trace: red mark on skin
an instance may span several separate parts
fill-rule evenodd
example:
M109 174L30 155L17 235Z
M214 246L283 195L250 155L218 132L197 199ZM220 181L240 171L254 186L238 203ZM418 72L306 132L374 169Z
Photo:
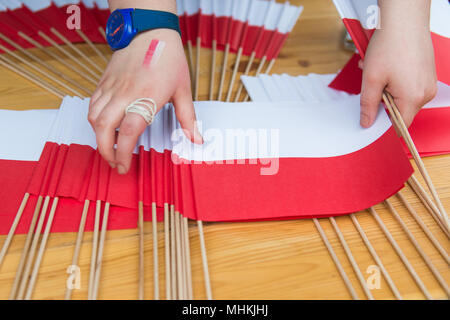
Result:
M153 39L150 44L145 56L143 63L144 68L145 67L148 67L150 64L154 55L159 42L158 40L154 39Z

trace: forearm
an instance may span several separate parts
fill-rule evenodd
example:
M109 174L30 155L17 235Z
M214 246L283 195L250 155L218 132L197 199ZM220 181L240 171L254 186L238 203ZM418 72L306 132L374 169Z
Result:
M111 12L117 9L130 8L134 8L147 9L165 11L171 12L175 14L177 13L176 6L176 0L109 0L109 5Z
M397 30L401 31L406 30L409 32L429 30L430 10L431 0L379 0L378 3L380 7L381 29L385 29L390 31Z

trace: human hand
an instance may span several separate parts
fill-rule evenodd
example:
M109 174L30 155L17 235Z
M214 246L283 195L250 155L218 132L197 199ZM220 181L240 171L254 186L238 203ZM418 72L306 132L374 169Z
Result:
M125 114L126 107L137 99L147 97L153 99L157 105L157 112L169 101L173 102L177 118L189 139L193 142L199 144L204 143L196 125L196 119L192 99L189 71L184 51L180 37L176 31L165 29L157 29L140 34L131 42L129 46L114 53L91 99L88 119L96 133L98 149L100 153L113 169L117 167L119 174L127 173L131 163L132 153L139 137L143 132L147 125L142 116L134 113ZM150 62L147 53L150 44L154 39L164 43L164 48L158 58L155 54ZM116 141L116 128L120 129ZM117 141L117 149L113 148Z
M380 1L381 9L381 28L376 30L370 41L363 63L363 77L361 95L361 117L360 122L362 127L371 127L376 117L384 89L391 94L407 126L411 124L415 116L419 112L420 108L434 97L436 93L436 76L433 47L429 29L429 3L427 12L425 8L417 9L422 0L408 4L403 0Z

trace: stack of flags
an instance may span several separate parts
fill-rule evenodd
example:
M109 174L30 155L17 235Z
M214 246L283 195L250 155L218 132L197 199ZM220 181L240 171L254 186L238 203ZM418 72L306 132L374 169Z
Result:
M200 73L206 67L210 67L210 71L206 75L209 81L209 100L237 101L241 98L242 86L235 88L239 78L239 67L243 56L249 57L243 74L249 74L256 59L260 61L256 73L264 72L264 65L268 63L265 72L269 72L300 15L303 8L284 3L278 3L273 0L178 0L177 4L183 43L187 46L188 57L193 83L194 98L198 100ZM60 97L68 94L80 96L89 96L92 92L92 87L99 79L106 65L110 53L95 45L99 43L106 43L105 26L110 13L107 0L0 0L0 53L36 47L42 49L46 54L62 63L76 74L72 80L66 73L64 78L61 70L48 70L45 65L40 66L38 79L27 69L17 65L16 60L3 55L0 63ZM212 49L212 59L204 64L205 58L201 52L202 48ZM236 55L233 70L228 67L231 52ZM224 52L223 61L216 61L217 50ZM74 13L79 13L79 26L74 25ZM86 43L89 48L83 48L73 45L75 43ZM46 48L52 46L58 50L57 54ZM78 83L78 77L84 78L82 84ZM197 47L194 59L193 46ZM236 89L237 93L231 97Z
M142 233L144 220L153 220L153 237L157 239L156 221L165 222L166 246L170 246L170 233L180 229L182 240L187 231L187 219L197 220L201 229L201 221L241 221L325 217L352 213L369 207L395 194L412 174L412 169L399 140L386 114L381 112L374 126L366 131L358 126L359 106L355 102L358 98L351 96L338 102L331 100L312 103L246 103L198 102L194 105L205 143L201 146L192 144L184 135L171 105L166 105L141 137L135 150L130 171L127 175L120 175L103 160L96 149L96 137L87 120L89 99L65 97L59 111L1 111L1 126L12 133L9 138L0 140L0 182L3 207L0 224L2 233L28 232L35 235L44 232L39 251L45 251L46 240L51 232L92 230L100 232L98 253L93 270L100 270L105 234L108 229L139 227ZM31 298L42 255L37 255L33 270L26 270L22 287L28 290L13 294L15 298ZM96 299L99 275L93 273L93 288L89 298ZM189 293L173 293L172 297L185 298L190 297ZM154 281L157 288L158 271ZM43 221L35 226L32 221ZM167 256L166 265L172 265Z

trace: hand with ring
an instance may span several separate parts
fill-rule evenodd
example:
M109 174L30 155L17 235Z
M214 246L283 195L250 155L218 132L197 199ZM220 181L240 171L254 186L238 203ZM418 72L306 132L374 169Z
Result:
M88 119L96 133L98 149L104 159L121 174L127 173L130 167L133 152L139 137L147 127L149 121L148 116L152 117L168 102L173 102L176 116L188 138L194 143L201 144L203 140L196 126L196 118L192 98L189 70L180 36L176 31L165 29L157 29L140 34L131 42L129 46L114 53L91 99ZM148 55L149 47L154 40L164 43L164 48L159 53L158 60L148 64ZM156 107L153 114L143 106L135 106L125 112L126 108L141 98L151 98L146 101L148 105ZM115 133L118 127L119 131L117 138Z

